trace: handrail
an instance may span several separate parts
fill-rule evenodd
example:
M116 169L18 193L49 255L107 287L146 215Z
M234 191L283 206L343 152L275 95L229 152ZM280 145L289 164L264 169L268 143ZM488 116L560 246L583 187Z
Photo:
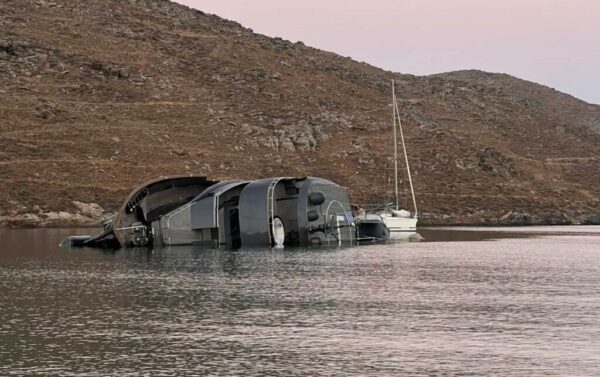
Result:
M267 192L267 216L269 237L270 243L274 238L274 226L273 222L275 199L274 190L276 186L283 178L278 178L272 180L268 187Z

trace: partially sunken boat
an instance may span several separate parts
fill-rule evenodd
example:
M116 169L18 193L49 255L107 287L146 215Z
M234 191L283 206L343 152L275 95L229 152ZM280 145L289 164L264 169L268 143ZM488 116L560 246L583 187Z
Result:
M64 241L72 246L107 247L157 247L175 245L203 244L214 247L222 246L230 248L276 246L309 246L351 243L361 240L386 240L390 234L382 221L355 221L346 189L328 180L314 177L277 177L251 181L231 180L219 182L209 180L205 177L187 176L164 178L148 182L134 189L113 218L103 222L103 231L97 236L73 236Z

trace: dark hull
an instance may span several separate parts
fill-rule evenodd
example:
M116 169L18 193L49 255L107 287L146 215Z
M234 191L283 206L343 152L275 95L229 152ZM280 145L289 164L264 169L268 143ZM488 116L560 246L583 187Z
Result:
M131 192L112 221L104 224L104 231L96 237L72 237L68 243L73 246L108 247L128 247L201 244L231 248L248 247L332 245L356 242L358 238L387 239L389 233L383 224L369 224L355 223L349 198L346 189L330 181L314 177L280 177L249 181L210 181L203 177L173 177L151 181L138 187Z

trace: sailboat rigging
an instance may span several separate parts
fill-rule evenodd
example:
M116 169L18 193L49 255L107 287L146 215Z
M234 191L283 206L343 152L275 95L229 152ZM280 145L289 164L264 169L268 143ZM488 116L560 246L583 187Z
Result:
M416 200L408 156L396 94L395 85L395 81L392 79L392 107L394 150L394 188L395 196L394 209L386 208L380 215L390 231L390 238L404 238L416 233L416 229L418 220L418 212ZM409 211L399 208L398 175L398 142L397 138L399 132L405 165L413 204L414 212L412 215Z

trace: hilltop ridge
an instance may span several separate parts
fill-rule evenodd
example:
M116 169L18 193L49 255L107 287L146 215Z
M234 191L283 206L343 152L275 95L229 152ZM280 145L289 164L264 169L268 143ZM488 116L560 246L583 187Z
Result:
M391 196L392 163L390 81L396 79L401 113L415 179L416 196L425 220L431 223L523 223L562 223L596 221L600 211L600 108L553 89L504 74L468 70L425 76L394 73L298 43L256 34L236 23L164 0L4 0L0 5L0 188L0 225L33 225L81 224L96 221L103 213L113 211L131 188L147 179L165 175L202 174L214 179L317 175L349 187L354 201L362 203L380 202Z

